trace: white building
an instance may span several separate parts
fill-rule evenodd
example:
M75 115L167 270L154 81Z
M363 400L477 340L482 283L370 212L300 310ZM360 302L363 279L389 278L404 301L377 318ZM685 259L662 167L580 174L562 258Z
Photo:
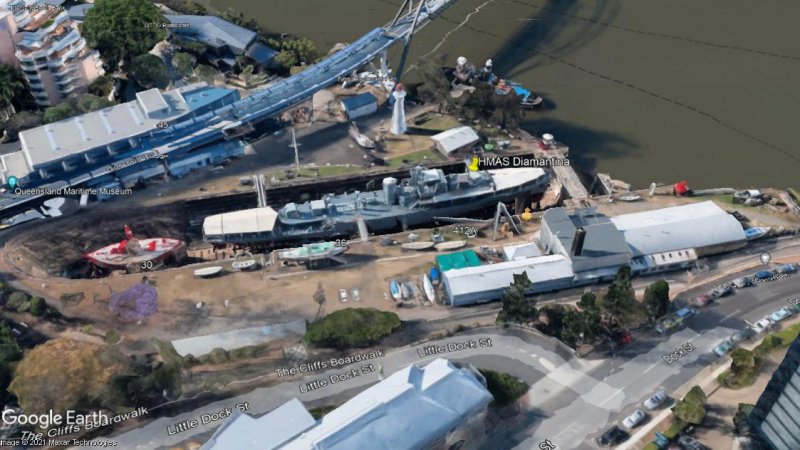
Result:
M17 47L15 54L37 104L41 106L50 106L58 103L71 94L85 90L87 86L104 73L99 53L87 46L78 29L77 23L71 20L65 10L58 8L50 7L42 9L30 9L22 23L17 22L19 32L13 37Z
M451 305L459 306L499 299L513 280L513 275L524 271L533 283L532 293L546 292L603 281L613 280L619 267L625 264L630 266L634 274L653 273L689 268L701 257L733 250L746 245L744 230L737 219L711 201L702 202L611 217L599 213L593 208L582 208L568 213L564 208L549 209L543 214L539 241L540 249L545 256L538 256L526 243L503 249L507 262L443 271L442 276L445 292Z
M479 447L484 436L483 423L488 404L493 400L480 373L468 366L460 368L443 359L436 359L422 368L412 365L399 371L360 393L323 417L315 424L296 398L258 419L237 413L218 429L201 450L257 449L262 450L351 450L358 449L381 450L446 448L464 440L460 448L465 450Z
M435 141L437 149L443 154L447 156L459 150L467 148L478 142L480 138L476 132L469 125L450 129L432 136L431 139Z

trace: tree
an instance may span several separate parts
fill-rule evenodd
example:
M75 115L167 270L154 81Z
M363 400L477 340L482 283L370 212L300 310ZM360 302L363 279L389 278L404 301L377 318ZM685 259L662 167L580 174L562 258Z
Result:
M209 66L201 64L196 67L194 71L194 75L198 80L203 81L212 86L220 77L219 72L213 68Z
M2 320L0 323L0 402L5 403L8 399L8 384L11 380L12 376L12 364L22 358L22 350L14 338L10 327L6 321Z
M51 107L46 109L43 115L43 123L51 123L60 121L74 116L78 114L78 111L73 108L68 102L63 102Z
M491 118L494 123L504 128L515 130L519 127L524 115L520 103L521 100L513 90L505 95L493 95L492 99L493 103L493 112Z
M510 286L505 289L501 298L502 307L497 319L498 322L507 322L528 323L534 321L538 318L538 310L536 307L536 300L532 298L528 298L525 294L533 285L529 279L526 272L513 275L513 280Z
M61 415L68 410L85 411L100 406L109 407L108 402L110 396L109 383L112 377L128 370L128 364L126 358L114 349L85 341L79 341L66 338L56 338L38 346L26 354L17 366L15 377L9 387L9 391L16 395L23 410L28 414L41 414L50 411Z
M246 19L243 13L231 7L229 7L222 12L222 18L227 21L231 22L242 27L258 32L260 31L257 21L254 19Z
M561 340L573 347L583 344L592 344L598 341L602 333L602 327L599 309L595 308L581 311L572 310L568 311L563 320L563 329L561 333Z
M98 50L107 66L115 70L121 62L131 63L135 57L145 54L167 36L166 29L154 25L168 22L152 2L145 0L97 0L94 7L87 11L83 22L80 26L80 31L90 47Z
M564 320L569 311L562 305L551 305L540 309L539 314L540 318L543 314L546 318L546 323L540 322L537 326L538 329L549 336L553 336L560 339L564 328Z
M417 94L422 100L437 105L438 109L440 113L444 110L452 109L453 103L453 99L450 93L450 85L441 68L443 62L441 58L435 59L424 59L418 66L418 72L423 83L417 87Z
M84 93L70 98L70 101L80 114L84 114L113 106L116 103L103 97L88 93Z
M378 342L401 327L402 323L396 314L382 311L372 308L350 308L336 311L308 325L304 340L308 344L315 347L331 347L341 349L355 348L368 346Z
M456 103L460 114L469 120L485 120L491 118L495 108L494 99L495 94L494 89L491 85L484 83L478 83L472 92L465 93L457 99Z
M162 59L155 55L149 54L144 54L133 59L131 66L131 76L135 79L138 84L147 89L155 87L163 89L168 86L170 81L168 68Z
M703 390L698 386L693 386L682 400L678 401L672 409L674 416L679 420L685 423L699 425L705 417L706 413L705 407L707 398Z
M35 316L40 317L44 316L47 311L48 307L46 302L43 298L36 296L31 298L30 303L30 313Z
M112 78L106 75L103 75L94 80L88 87L88 92L93 95L103 98L108 98L114 88L114 82Z
M670 303L669 294L669 283L665 280L659 280L646 287L644 294L644 303L653 321L667 314Z
M42 117L35 113L27 111L21 111L11 116L4 124L8 138L13 141L18 139L19 132L42 125Z
M737 377L751 373L757 366L756 356L754 352L743 348L736 348L731 353L732 362L731 363L731 372Z
M601 305L604 312L609 316L618 324L623 327L627 325L633 320L634 314L637 304L631 282L631 271L629 266L624 265L619 268L614 281L611 284L608 289Z
M577 303L577 305L581 310L586 311L599 311L597 304L597 300L596 295L592 292L585 292Z
M125 291L112 294L109 304L109 308L110 312L124 321L133 322L144 320L153 315L158 309L158 298L156 288L147 283L140 283L134 285Z
M287 70L302 63L311 64L320 56L314 42L307 38L300 38L298 39L286 39L279 41L272 39L268 40L268 44L280 52L275 56L275 61Z
M738 436L751 436L751 428L748 421L748 417L754 408L754 404L739 403L737 410L732 420L734 425L735 435Z
M0 118L5 119L15 112L12 101L18 98L19 92L26 90L27 87L19 71L13 66L6 64L0 64Z
M484 369L479 370L486 380L487 388L494 398L492 405L499 407L505 406L515 401L528 391L528 384L521 380L509 374Z
M181 77L183 78L187 77L191 75L194 69L195 58L191 55L184 52L180 52L175 54L172 58L172 63L175 68Z

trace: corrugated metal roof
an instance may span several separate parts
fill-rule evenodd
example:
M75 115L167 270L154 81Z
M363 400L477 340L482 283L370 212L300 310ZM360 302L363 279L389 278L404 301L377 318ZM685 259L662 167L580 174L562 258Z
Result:
M618 229L624 232L625 238L635 256L669 252L683 249L698 248L741 241L745 241L744 231L738 220L711 201L622 215L611 219Z
M188 27L179 27L170 29L173 33L205 44L212 47L219 47L227 45L240 54L255 40L257 33L224 20L216 16L174 15L168 15L164 17L174 24L188 24Z
M524 271L533 284L544 282L574 278L571 261L563 255L549 255L460 269L456 269L446 272L442 276L448 281L448 289L451 295L455 296L478 292L483 292L507 288L513 281L513 275Z
M479 141L479 137L475 131L469 126L463 126L461 127L453 128L432 136L430 138L439 143L439 144L446 153L449 153Z
M363 93L354 96L343 98L341 102L345 110L348 111L356 109L373 104L377 104L377 99L373 94L369 93Z
M481 262L475 251L470 249L468 250L446 254L436 256L436 261L441 270L444 271L463 268L480 266Z
M299 399L294 398L261 417L255 418L236 409L231 418L227 420L201 448L201 450L220 450L249 449L270 450L279 448L282 444L314 426L316 422Z
M412 366L404 368L364 391L326 415L317 426L305 432L281 448L285 450L308 450L315 449L344 450L357 449L386 450L423 448L433 440L444 436L474 414L486 407L493 398L484 385L468 370L455 367L449 361L440 358L433 361L423 368Z

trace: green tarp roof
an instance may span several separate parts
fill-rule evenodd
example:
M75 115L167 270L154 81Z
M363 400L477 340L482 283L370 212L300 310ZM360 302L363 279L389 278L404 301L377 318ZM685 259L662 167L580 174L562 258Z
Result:
M437 264L442 271L447 271L453 269L458 269L468 267L480 266L481 262L474 250L464 250L464 251L441 255L436 255L436 260Z

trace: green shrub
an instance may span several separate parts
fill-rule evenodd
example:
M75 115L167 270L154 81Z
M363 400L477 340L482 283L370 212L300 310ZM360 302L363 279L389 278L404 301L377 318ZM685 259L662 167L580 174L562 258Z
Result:
M25 292L19 291L13 291L6 302L6 307L11 310L17 310L29 301L29 296Z
M230 357L227 351L221 348L214 348L209 354L204 356L207 362L214 364L221 364L229 361Z
M500 407L505 406L515 401L527 392L528 388L528 384L509 374L496 372L491 370L480 370L480 373L486 378L487 388L494 397L492 405Z
M92 333L93 329L93 325L89 324L82 326L80 330L80 331L85 334L88 334Z
M121 337L120 333L116 330L112 329L113 330L108 330L105 334L105 338L107 343L111 345L114 345L120 342L121 338Z
M247 359L254 358L257 354L257 350L258 350L256 346L247 346L231 350L229 353L230 358L235 359Z
M688 424L676 419L667 430L662 433L669 439L674 439L681 432L686 428Z
M342 310L336 311L319 320L308 325L304 339L307 344L314 347L332 347L343 349L363 347L375 344L401 327L402 323L396 314L389 312L385 312L372 308L349 308Z
M31 314L35 316L40 317L44 316L47 311L48 307L47 303L43 298L36 296L31 298L30 303L30 310Z

